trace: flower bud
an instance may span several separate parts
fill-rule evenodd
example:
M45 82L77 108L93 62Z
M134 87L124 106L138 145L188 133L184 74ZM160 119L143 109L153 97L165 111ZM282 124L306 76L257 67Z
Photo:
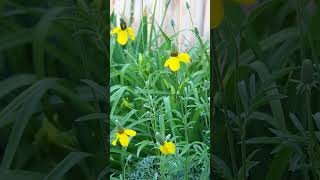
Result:
M122 30L126 30L127 28L127 27L126 23L122 17L120 19L120 26Z
M121 134L123 131L124 131L122 126L118 120L115 120L116 128L117 128L117 132Z
M171 26L174 27L175 25L175 23L173 19L171 19Z
M194 30L195 30L195 34L198 35L199 35L199 31L197 27L195 27Z
M189 5L188 1L186 1L186 5L187 9L190 9L190 5Z
M131 153L127 158L128 161L131 161L132 157Z
M155 136L157 141L158 142L162 145L164 145L164 141L159 132L158 133L157 131Z
M311 84L313 81L313 64L311 60L307 59L303 61L301 73L301 79L302 83L307 84Z
M177 45L173 40L171 43L171 56L173 57L177 57L178 55L178 50Z

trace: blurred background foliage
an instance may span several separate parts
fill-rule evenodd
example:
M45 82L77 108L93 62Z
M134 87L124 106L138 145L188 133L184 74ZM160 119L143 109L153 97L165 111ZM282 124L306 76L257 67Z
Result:
M212 32L212 55L215 69L214 76L215 97L214 102L215 109L214 122L214 165L217 179L224 179L233 180L238 179L295 180L320 178L320 145L319 93L320 23L320 16L319 1L307 0L262 0L251 6L241 6L233 1L225 0L225 18L223 24Z
M0 139L0 179L6 180L13 179L35 180L40 179L81 179L85 180L102 178L106 171L106 145L107 141L106 128L107 93L106 84L108 76L107 63L107 38L109 34L107 28L107 1L97 0L45 0L11 0L1 0L0 5Z

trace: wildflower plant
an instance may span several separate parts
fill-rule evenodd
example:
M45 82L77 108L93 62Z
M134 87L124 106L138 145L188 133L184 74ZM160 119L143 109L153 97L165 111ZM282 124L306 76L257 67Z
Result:
M120 27L116 27L111 30L110 34L112 35L116 35L117 39L117 42L122 45L126 45L129 39L129 38L133 41L135 41L135 36L134 31L131 27L127 27L127 23L125 22L123 18L121 18L120 21Z
M110 61L111 83L110 90L111 110L110 114L111 120L111 131L110 144L120 141L119 146L110 146L112 165L112 177L123 178L151 177L155 179L169 179L176 178L191 179L195 177L203 177L200 179L209 179L209 154L208 150L209 144L208 138L210 133L209 111L210 103L209 98L210 76L209 43L202 38L194 26L189 30L196 40L195 44L189 46L183 51L175 37L183 33L183 31L176 31L172 34L168 34L163 30L162 23L156 21L154 12L147 13L144 11L138 28L132 30L137 33L134 41L124 46L122 41L118 42L115 31L111 41L110 53L111 57ZM131 134L126 134L126 129L134 129L137 133L129 142L122 144L127 146L121 146L121 138ZM111 19L112 27L117 27L116 16L112 14ZM126 163L126 159L131 154L131 163ZM165 5L166 10L171 3L167 1ZM187 12L193 7L184 7ZM124 125L123 129L119 126L119 122ZM172 29L176 26L172 21ZM145 168L140 168L141 163ZM127 17L122 19L132 19Z
M136 136L136 131L135 131L131 129L124 129L118 120L115 121L116 125L116 133L115 137L116 136L114 140L113 139L112 144L114 146L117 144L118 138L120 143L122 147L128 147L129 143L129 137L133 137Z

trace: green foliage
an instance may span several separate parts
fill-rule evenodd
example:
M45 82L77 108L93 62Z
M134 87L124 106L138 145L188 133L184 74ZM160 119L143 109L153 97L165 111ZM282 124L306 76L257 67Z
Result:
M317 33L319 17L319 6L313 1L298 0L290 2L278 0L268 0L257 3L246 10L237 3L229 1L225 6L225 19L221 26L213 31L213 56L215 75L214 81L218 91L215 95L214 113L215 125L215 155L213 159L217 179L241 180L250 179L282 180L320 179L319 159L320 149L318 137L319 131L317 124L319 102L319 80L318 75L320 42Z
M186 52L179 45L174 49L182 53L188 53L193 61L189 63L181 63L181 68L176 72L172 72L164 66L166 60L170 58L172 45L176 43L176 36L184 31L167 34L163 30L162 23L156 21L154 17L154 9L150 17L142 16L139 29L135 29L136 41L129 40L127 44L123 46L118 44L116 34L110 38L111 51L110 66L111 82L110 93L111 111L110 115L111 121L110 142L115 139L115 134L117 130L115 122L119 120L125 129L134 129L138 134L131 138L128 147L112 146L110 158L112 162L112 179L209 179L210 101L210 70L209 47L208 41L204 40L195 27L189 30L197 41L194 45L188 45ZM174 143L176 147L175 153L165 156L159 151L160 143L162 138ZM113 24L112 28L119 27L115 14L112 14ZM132 157L131 161L127 161L128 156ZM171 1L167 2L165 7L167 8ZM156 132L160 133L156 140ZM128 17L123 19L131 19Z
M106 64L107 48L107 42L105 2L99 1L70 1L54 0L40 1L36 0L26 1L18 0L16 1L1 1L0 34L0 122L0 152L1 166L0 179L78 179L89 180L96 179L106 166L105 144L106 140L104 119L108 116L105 113L107 104L106 91L106 84L107 77L105 71Z

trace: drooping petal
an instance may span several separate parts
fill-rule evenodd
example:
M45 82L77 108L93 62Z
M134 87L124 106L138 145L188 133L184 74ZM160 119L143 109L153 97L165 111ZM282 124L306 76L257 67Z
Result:
M124 132L126 134L129 136L133 136L132 137L136 136L136 131L129 129L125 129Z
M178 59L179 57L180 62L189 63L190 61L190 56L186 53L180 53L182 54L178 54Z
M117 141L119 138L119 133L116 133L116 138L112 141L112 145L115 146L116 146Z
M117 146L116 145L118 138L117 138L113 140L112 143L113 146Z
M129 139L127 135L128 134L123 133L119 135L120 144L124 147L127 147L129 143Z
M168 67L171 71L175 72L179 70L180 68L180 63L179 58L175 57L171 57L167 60L166 61L164 65L164 67Z
M256 2L256 0L233 0L235 1L242 4L252 4Z
M135 41L135 35L133 29L130 27L129 27L126 29L132 41Z
M165 155L169 154L168 153L167 149L163 146L165 145L160 145L160 148L159 148L161 152Z
M169 154L174 154L175 152L175 144L171 142L165 142L164 144L165 148Z
M115 28L113 29L112 29L110 33L111 35L116 34L122 29L118 28Z
M224 16L224 11L223 0L214 0L212 1L213 5L212 3L212 8L213 16L211 17L211 21L212 27L213 29L217 28L220 25L223 20Z
M121 29L118 33L117 42L122 45L125 45L127 43L128 39L128 33L126 31L122 30Z

